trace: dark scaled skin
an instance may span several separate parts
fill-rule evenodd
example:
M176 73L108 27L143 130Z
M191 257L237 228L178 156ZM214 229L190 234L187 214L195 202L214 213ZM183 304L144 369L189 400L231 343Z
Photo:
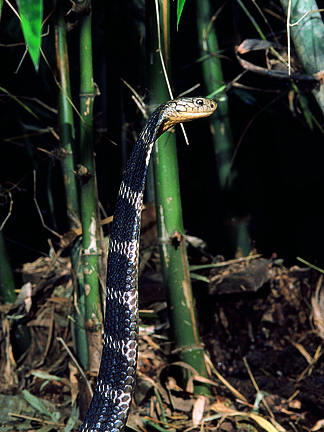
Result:
M109 246L106 300L106 308L102 357L97 383L89 410L78 432L119 432L123 431L128 415L135 384L138 334L138 293L137 289L140 222L145 181L152 148L157 138L167 130L179 123L186 122L209 116L216 110L217 105L214 100L203 98L182 98L163 103L154 111L141 132L128 162L120 188L116 204Z

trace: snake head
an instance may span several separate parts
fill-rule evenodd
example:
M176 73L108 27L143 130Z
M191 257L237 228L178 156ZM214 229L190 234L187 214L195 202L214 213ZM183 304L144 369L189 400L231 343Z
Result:
M207 117L214 113L217 107L217 104L215 100L201 97L192 97L188 98L181 98L170 101L164 104L161 113L162 120L158 136L162 134L167 130L179 123L188 122L197 119Z

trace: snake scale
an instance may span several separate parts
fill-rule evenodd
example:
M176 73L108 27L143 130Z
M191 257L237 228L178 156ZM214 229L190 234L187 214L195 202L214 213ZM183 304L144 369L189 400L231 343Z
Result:
M182 98L163 103L153 113L146 123L137 140L125 170L117 199L109 244L105 319L102 358L96 386L91 404L79 432L120 432L124 429L127 419L135 383L137 355L138 327L138 293L137 289L140 223L146 175L151 153L154 143L160 135L178 123L186 122L211 115L216 110L217 104L213 99L200 98Z

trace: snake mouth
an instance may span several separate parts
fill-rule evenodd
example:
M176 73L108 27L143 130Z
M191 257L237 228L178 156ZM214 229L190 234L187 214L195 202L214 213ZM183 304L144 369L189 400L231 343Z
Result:
M199 118L203 118L208 117L213 114L216 109L216 105L215 108L211 110L212 109L202 109L201 111L195 112L197 111L192 111L180 112L180 114L179 118L178 115L176 118L178 123L188 122Z

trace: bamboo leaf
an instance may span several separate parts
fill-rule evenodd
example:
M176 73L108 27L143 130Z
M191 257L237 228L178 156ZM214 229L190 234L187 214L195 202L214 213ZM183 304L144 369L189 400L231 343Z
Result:
M40 120L38 116L25 104L19 100L19 99L4 88L2 87L0 87L0 91L8 95L20 105L30 114L38 120Z
M206 277L205 276L193 273L190 273L190 276L192 280L197 280L203 282L210 283L210 280Z
M38 398L33 395L28 391L27 390L23 390L22 392L23 396L28 403L32 406L39 412L47 416L52 419L53 422L57 422L59 419L59 413L57 412L51 413L44 404L41 399Z
M36 370L31 372L31 375L35 376L35 377L50 381L51 380L61 381L64 379L60 377L55 375L52 375L42 371L38 371Z
M33 62L35 69L38 70L40 53L41 39L42 20L43 10L43 4L42 0L18 0L17 2L19 10L21 21L21 25L26 43L28 47L29 53Z
M177 31L178 29L179 23L186 0L178 0L177 5Z

